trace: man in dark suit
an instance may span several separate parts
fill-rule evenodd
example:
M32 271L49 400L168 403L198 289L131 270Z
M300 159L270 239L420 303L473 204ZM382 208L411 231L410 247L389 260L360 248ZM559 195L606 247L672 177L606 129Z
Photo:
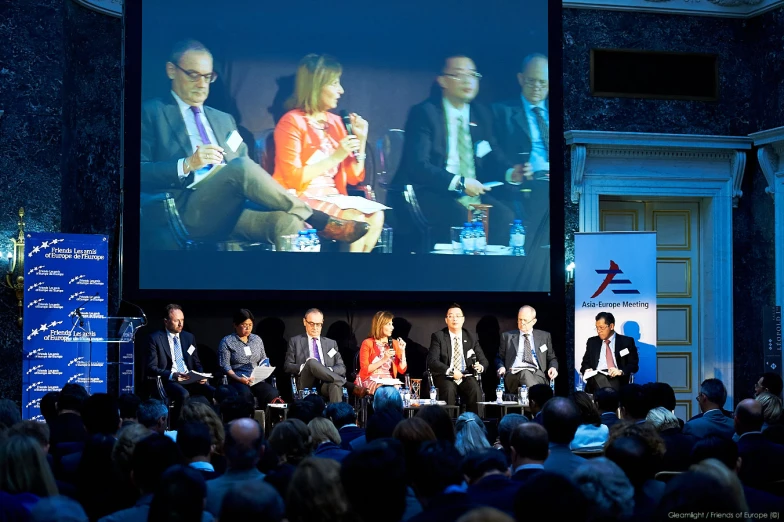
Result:
M527 423L518 426L512 434L510 442L511 463L513 472L512 479L519 482L525 482L544 471L544 463L549 455L549 441L547 431L541 425L534 423Z
M321 395L328 398L331 403L342 402L342 389L346 381L346 368L338 349L337 343L331 339L321 336L324 320L322 312L314 307L307 311L303 320L306 332L291 338L288 345L284 367L286 372L298 378L298 389L316 387Z
M515 495L521 486L520 482L511 480L509 468L505 455L500 451L493 449L486 449L481 451L475 451L466 455L462 465L462 471L468 484L467 495L472 503L483 506L490 506L505 512L512 516L514 508Z
M524 306L519 309L517 322L518 330L502 333L499 352L496 358L496 365L498 376L503 377L505 388L508 393L516 393L518 387L525 385L529 388L537 384L549 384L549 380L554 380L558 374L558 362L552 346L551 336L548 332L532 329L536 322L536 310L529 306Z
M531 54L524 59L517 79L521 89L521 95L513 99L493 105L496 138L505 156L514 162L523 164L523 170L508 180L508 187L515 192L509 194L514 203L516 213L524 222L532 245L540 246L549 244L549 111L547 99L549 93L548 60L546 56L539 54ZM525 192L520 192L520 184L524 187Z
M467 220L468 209L477 204L491 204L489 242L505 244L508 240L508 226L514 217L511 207L490 195L490 189L482 184L492 181L504 181L505 175L522 171L522 164L514 167L504 156L494 138L490 111L472 102L478 93L481 76L470 57L455 55L447 58L436 81L442 93L411 108L405 126L405 142L396 181L414 186L422 211L432 228L432 239L436 242L449 242L449 227L460 225Z
M618 334L614 331L615 319L612 313L606 312L601 312L595 318L597 335L588 339L580 371L587 384L586 391L590 393L594 390L606 387L610 387L619 391L622 386L629 383L630 375L638 371L639 356L633 338ZM586 378L586 371L595 374Z
M176 45L165 69L173 90L168 97L146 101L142 107L141 147L141 191L146 192L170 192L175 198L177 209L190 236L196 239L215 240L236 239L271 242L282 248L282 235L297 233L308 222L326 238L352 242L367 234L368 224L336 219L309 207L295 196L290 194L257 164L248 158L247 144L241 143L233 116L204 105L209 93L210 84L217 79L211 53L199 42L188 40ZM262 208L258 209L245 208L248 200Z
M619 395L618 391L609 387L597 389L594 394L594 399L600 414L602 424L603 424L610 428L620 421L617 414L620 402L619 401Z
M445 320L447 327L432 334L428 357L428 367L438 391L440 401L444 400L450 405L455 405L458 393L468 412L478 413L477 402L482 395L475 375L484 371L488 363L479 343L463 327L465 319L462 308L457 304L452 304L448 310Z
M711 378L703 381L700 386L700 391L697 397L698 405L702 414L698 417L693 418L684 424L683 433L693 436L698 439L704 438L710 435L714 435L731 439L735 432L735 426L733 418L726 416L722 410L727 398L726 388L720 379Z
M353 407L347 403L341 402L336 402L327 406L326 411L326 417L331 420L339 432L341 439L341 443L340 447L345 450L350 450L352 441L365 435L365 429L357 426L357 414Z
M195 336L183 330L184 324L184 314L181 307L176 304L168 304L165 310L164 329L150 334L148 340L146 370L148 377L159 376L166 396L173 400L172 426L176 426L180 411L184 402L191 394L205 396L211 401L214 395L214 388L208 384L205 378L184 386L179 382L188 381L188 374L192 371L202 373L203 369L196 348Z

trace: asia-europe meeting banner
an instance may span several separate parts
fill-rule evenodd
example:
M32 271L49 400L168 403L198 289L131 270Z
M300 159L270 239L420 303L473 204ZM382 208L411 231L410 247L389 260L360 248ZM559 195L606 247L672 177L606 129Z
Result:
M107 387L106 350L106 321L108 301L108 241L106 236L41 232L26 233L25 248L25 280L23 338L23 374L22 378L23 418L41 420L40 401L46 393L60 390L66 383L77 383L86 387L91 393L106 392Z
M656 382L656 353L657 331L656 294L656 232L597 232L597 233L575 233L575 384L580 390L585 384L579 372L589 337L597 336L595 316L601 312L611 312L615 318L615 332L633 338L639 354L639 370L634 376L634 383Z

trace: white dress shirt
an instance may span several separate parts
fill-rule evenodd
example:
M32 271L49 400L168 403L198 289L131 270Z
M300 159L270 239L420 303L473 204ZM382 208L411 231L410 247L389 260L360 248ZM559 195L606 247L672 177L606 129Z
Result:
M180 109L192 148L192 152L196 151L197 147L203 145L195 120L195 114L190 108L191 106L186 103L173 91L170 92L176 101ZM214 144L218 143L214 133L207 119L204 114L202 105L201 121L204 126L211 143ZM178 160L178 175L181 179L187 177L189 173L185 173L183 165L185 158ZM194 184L202 178L210 171L206 168L199 171L194 172Z
M599 362L596 370L601 371L608 372L608 367L606 357L606 342L601 339L601 344ZM618 366L615 355L615 344L616 336L614 332L609 339L613 362L615 364L615 368L618 368Z
M167 337L169 345L172 362L172 375L170 375L170 380L174 379L173 378L173 374L176 370L176 360L174 350L174 338L177 337L179 338L179 334L173 334L167 330ZM183 364L186 374L188 371L186 363L185 365L184 356L187 348L182 345L182 339L179 339L180 347L182 353L183 359Z

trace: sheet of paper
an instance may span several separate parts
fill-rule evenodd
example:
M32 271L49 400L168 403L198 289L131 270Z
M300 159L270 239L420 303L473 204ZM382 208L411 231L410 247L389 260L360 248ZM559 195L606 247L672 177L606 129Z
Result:
M589 370L591 371L586 371L583 376L583 380L587 381L589 379L593 377L599 373L598 371L594 370Z
M371 214L380 211L392 208L376 202L359 196L333 195L335 196L324 196L310 198L316 200L325 201L336 205L343 210L350 209L354 209L367 214Z
M194 182L187 186L188 189L193 188L202 183L207 179L213 176L227 164L216 164L210 169L206 175L200 177L196 175Z
M504 183L499 181L489 181L491 182L483 183L484 188L493 188L498 187L504 185Z
M384 385L397 386L403 384L398 379L390 378L372 378L372 380L382 385Z
M187 379L182 381L177 381L178 384L183 385L196 383L202 380L212 378L212 374L207 373L203 373L192 371L186 373Z
M275 367L267 366L256 366L253 370L251 377L254 383L257 383L265 380L271 376L275 369Z

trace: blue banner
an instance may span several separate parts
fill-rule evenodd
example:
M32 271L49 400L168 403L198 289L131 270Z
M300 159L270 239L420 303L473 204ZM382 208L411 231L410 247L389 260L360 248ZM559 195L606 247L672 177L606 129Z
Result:
M73 382L83 385L92 393L107 392L106 323L108 301L108 240L107 236L39 232L30 232L25 237L25 279L23 339L22 413L24 419L44 420L40 414L40 400L46 393L60 390L66 383Z

